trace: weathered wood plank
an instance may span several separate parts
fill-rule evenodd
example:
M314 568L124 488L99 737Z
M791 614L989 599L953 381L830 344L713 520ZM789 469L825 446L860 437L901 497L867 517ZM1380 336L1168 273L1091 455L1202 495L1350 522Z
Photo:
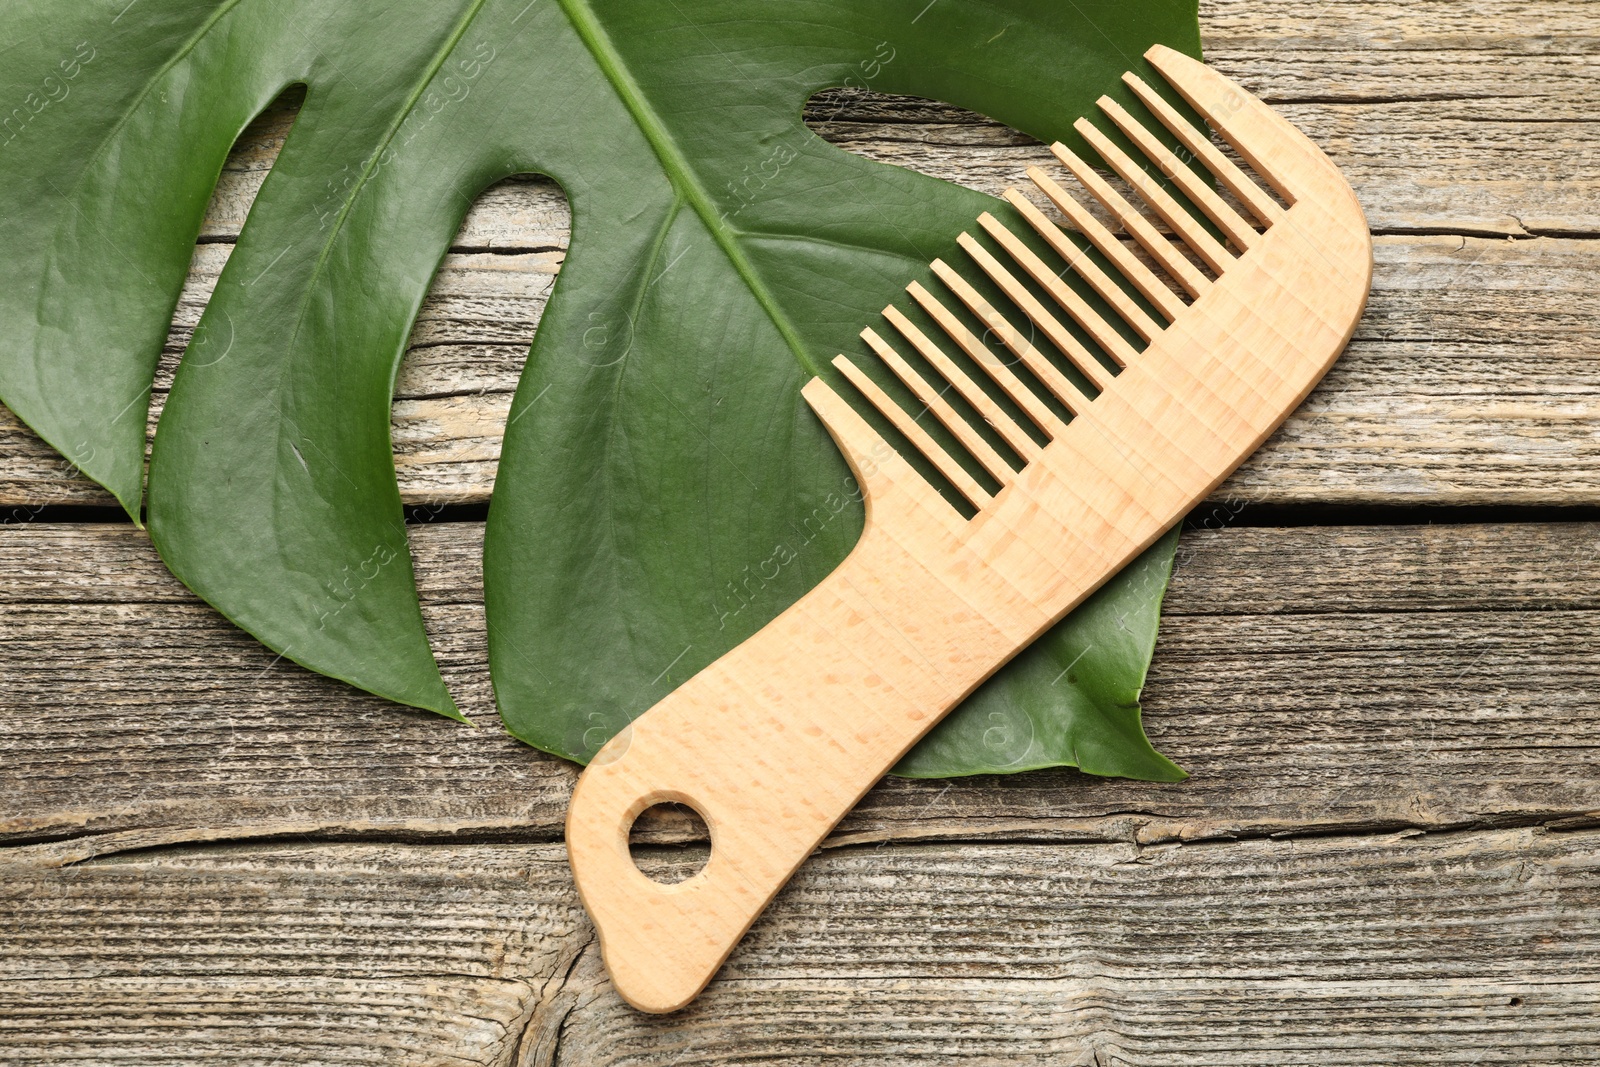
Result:
M292 1064L346 1065L369 1064L385 1067L482 1067L486 1064L512 1064L526 1018L537 1004L537 990L524 981L430 977L403 979L364 976L359 980L254 977L242 980L206 976L190 978L90 978L9 981L0 977L0 1051L11 1064L87 1063L164 1064L190 1062L287 1067Z
M1579 1063L1600 1060L1600 833L1521 829L1413 837L1322 838L1143 848L1132 844L917 846L835 850L810 860L699 1000L677 1016L647 1017L631 1011L607 988L559 846L262 846L147 853L58 868L49 848L11 852L0 889L0 1049L31 1064L95 1061L182 1063L211 1057L258 1064L401 1062L615 1064L642 1062L813 1063L825 1044L830 1062L851 1064L927 1058L935 1062L1189 1064Z
M399 377L392 430L397 464L408 504L486 501L493 482L506 415L530 344L563 257L559 250L509 253L453 253L447 256L414 328L410 350ZM113 498L74 469L0 406L0 521L25 521L30 509L47 504L110 505ZM195 328L233 247L227 243L198 245L155 385L149 427L153 433L181 353Z
M1230 0L1204 0L1200 15L1207 60L1281 110L1322 145L1350 179L1376 228L1501 235L1600 233L1600 133L1593 125L1600 60L1595 16L1585 0L1489 7L1475 4L1380 2L1301 4ZM1027 139L948 107L834 93L812 110L830 136L855 151L993 192L1019 181L1026 163L1048 160Z
M632 1014L608 991L557 844L464 844L474 839L554 842L574 769L510 741L494 722L484 663L474 527L415 530L427 610L451 683L483 727L472 732L371 699L278 661L181 590L131 528L0 528L0 841L60 840L0 854L0 1059L7 1062L524 1064L900 1062L1205 1064L1600 1063L1600 832L1510 828L1538 822L1593 828L1600 819L1600 652L1595 646L1600 527L1571 525L1297 530L1230 529L1187 537L1145 700L1152 736L1196 775L1178 787L1098 780L1068 772L878 787L762 922L723 978L688 1013L660 1021ZM1219 523L1243 503L1600 503L1595 481L1600 195L1600 26L1591 0L1485 5L1375 0L1315 5L1205 0L1208 58L1277 104L1329 148L1356 184L1382 237L1373 305L1350 351L1306 409L1217 496ZM550 182L517 180L488 191L471 212L419 324L399 385L393 429L403 489L413 504L482 502L491 483L510 394L568 236L565 201ZM821 113L838 144L994 191L1040 151L1007 130L927 102L832 99ZM163 365L157 401L292 113L270 115L229 161ZM40 504L109 503L0 409L0 522L25 522ZM126 851L143 846L280 833L448 841L416 847L351 844ZM1418 837L1220 841L1230 835L1491 827Z
M1166 840L1358 827L1439 827L1600 817L1600 656L1593 639L1599 610L1600 526L1524 525L1393 528L1235 529L1187 535L1145 697L1146 720L1155 743L1195 775L1176 787L1093 778L1066 771L924 783L889 780L873 791L835 836L841 842L919 837ZM79 843L88 853L163 841L305 832L378 835L509 834L547 840L558 836L574 768L513 742L497 724L488 683L478 573L479 527L454 524L413 530L424 604L447 678L480 730L388 704L280 661L189 595L160 566L143 535L127 527L41 526L0 529L0 841L90 835Z
M1237 498L1266 503L1425 504L1598 504L1600 485L1591 474L1600 463L1600 312L1589 296L1600 288L1600 241L1547 238L1514 240L1422 236L1379 238L1373 299L1354 340L1323 384L1264 449L1218 492L1218 500ZM558 251L513 254L463 253L449 256L416 330L416 342L402 370L392 429L402 493L409 504L484 503L492 488L510 398L560 258ZM32 507L50 504L110 504L109 496L79 475L0 407L0 520L25 521ZM157 388L156 416L173 367L227 253L226 245L202 245Z
M1373 305L1349 351L1311 402L1218 496L1285 504L1311 502L1361 504L1600 503L1592 472L1600 458L1599 315L1588 296L1600 287L1600 246L1588 240L1493 241L1417 234L1592 235L1600 232L1600 57L1592 12L1583 0L1482 11L1476 5L1364 3L1305 6L1209 0L1202 15L1210 61L1264 95L1326 147L1349 175L1378 230L1412 235L1381 240ZM403 495L412 504L482 503L492 487L510 396L567 239L570 219L560 189L546 180L520 179L499 184L476 203L423 311L398 388L393 432ZM939 105L845 93L818 102L811 111L819 129L845 148L993 192L1019 180L1028 163L1049 161L1041 145L978 117ZM155 408L227 252L296 113L284 105L254 125L230 159L207 220L192 279L175 321ZM0 518L25 519L30 508L53 504L109 505L109 499L0 408Z

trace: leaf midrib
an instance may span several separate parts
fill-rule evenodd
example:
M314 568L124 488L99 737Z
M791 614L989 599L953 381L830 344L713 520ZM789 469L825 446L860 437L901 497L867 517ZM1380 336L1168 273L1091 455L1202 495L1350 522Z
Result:
M596 18L588 0L556 0L580 38L645 137L678 195L694 210L803 368L815 377L821 375L821 369L810 356L793 323L787 317L729 228L722 224L722 218L692 165L648 100Z

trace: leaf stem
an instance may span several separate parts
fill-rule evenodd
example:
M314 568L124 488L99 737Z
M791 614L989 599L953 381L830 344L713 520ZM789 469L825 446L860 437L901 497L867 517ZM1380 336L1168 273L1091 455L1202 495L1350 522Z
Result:
M669 133L666 124L654 110L593 13L587 0L556 0L649 143L676 191L694 210L785 341L802 367L816 377L821 375L821 369L809 355L804 342L729 229L724 226L712 198Z

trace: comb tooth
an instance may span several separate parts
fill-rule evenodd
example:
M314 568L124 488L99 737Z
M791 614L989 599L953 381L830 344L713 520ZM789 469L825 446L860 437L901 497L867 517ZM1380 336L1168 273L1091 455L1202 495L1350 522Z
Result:
M1030 201L1014 189L1007 189L1004 196L1029 224L1067 263L1081 277L1146 341L1152 340L1162 327L1152 318L1081 249L1073 242Z
M1067 427L1022 381L981 341L943 304L919 282L913 282L905 289L930 318L978 364L1030 419L1053 440ZM928 354L922 345L946 358L924 333L907 322L895 327L905 334L908 327L915 335L907 333L907 337L926 358ZM1025 460L1032 461L1039 451L1034 439L1024 436L1028 452L1011 444ZM1014 426L1009 418L1005 423Z
M1127 232L1192 296L1197 297L1209 287L1209 280L1170 245L1143 216L1077 155L1059 143L1050 146L1052 151L1086 189L1116 217Z
M1240 252L1246 251L1259 241L1259 234L1186 165L1120 105L1105 96L1098 103L1129 139L1217 225Z
M1039 455L1040 447L1025 431L957 366L942 349L896 308L891 306L884 309L885 317L941 375L951 382L967 400L1001 435L1012 449L1027 462ZM989 362L983 364L992 376L995 372L991 364L999 364L989 353ZM921 286L914 283L909 290L916 299ZM1010 395L1013 391L1001 380L1002 387ZM1000 369L1009 375L1009 371L1001 365ZM1026 392L1018 381L1017 388ZM1028 398L1038 403L1028 392Z
M844 356L840 355L832 362L866 399L939 470L941 474L976 507L983 509L993 498L913 419L908 415L875 383Z
M1047 174L1039 167L1030 167L1027 172L1030 179L1067 218L1071 224L1091 242L1135 288L1170 321L1177 319L1186 306L1161 280L1119 242L1116 237Z
M1064 325L1029 293L1015 277L968 234L964 233L958 237L958 243L990 279L1022 310L1029 320L1048 337L1052 344L1065 354L1077 369L1101 391L1109 385L1112 377L1092 354L1068 331Z
M862 415L860 401L853 398L848 402L821 377L813 377L801 388L801 395L822 422L851 465L863 493L870 498L878 498L895 488L905 491L910 504L954 535L959 535L967 521L966 516L913 469Z
M1293 205L1297 198L1257 149L1258 145L1272 147L1282 142L1283 133L1272 129L1270 121L1264 124L1264 105L1232 82L1203 65L1165 46L1155 45L1145 54L1145 58L1186 101L1226 140L1286 203Z
M1008 484L1016 473L1005 461L932 386L874 331L868 327L861 335L875 353L984 467L1001 485Z
M1260 189L1253 181L1171 105L1135 74L1128 72L1122 77L1145 105L1184 146L1204 163L1211 173L1241 201L1262 225L1269 227L1283 218L1283 209Z
M1119 366L1125 367L1137 356L1137 352L1117 330L1100 315L1075 291L1067 285L1014 234L986 211L977 221L1023 269L1048 292ZM1105 374L1097 361L1092 361L1092 370ZM1097 386L1103 389L1107 386L1096 379Z
M932 265L936 275L987 328L993 331L1061 403L1074 415L1082 414L1092 399L1068 379L1030 343L963 278L940 260L935 260ZM968 338L980 348L983 343L964 328L960 327L965 337L957 339L965 347ZM959 322L945 310L951 324L959 326ZM951 326L941 321L941 327L949 330Z
M1073 126L1096 151L1200 257L1213 271L1220 274L1233 262L1233 256L1132 159L1085 119L1079 119Z

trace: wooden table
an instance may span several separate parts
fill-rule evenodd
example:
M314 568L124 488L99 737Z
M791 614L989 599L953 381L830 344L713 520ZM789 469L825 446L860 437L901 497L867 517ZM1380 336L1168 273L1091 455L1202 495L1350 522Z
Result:
M513 384L566 243L565 203L548 183L508 182L482 197L417 324L395 407L395 445L406 499L450 521L412 527L426 610L447 676L480 730L408 712L282 663L185 592L101 493L0 413L0 804L0 1061L8 1063L454 1064L879 1063L1217 1064L1600 1063L1600 626L1600 209L1600 3L1204 0L1207 58L1299 122L1347 170L1378 234L1372 306L1347 354L1303 411L1191 521L1145 697L1154 741L1195 775L1177 787L1094 779L1069 771L940 782L884 782L803 870L699 1002L671 1018L638 1016L610 992L564 861L560 822L575 768L514 743L497 727L488 686L477 562L480 526ZM997 192L1044 151L1010 132L935 106L843 98L820 110L825 134L852 149ZM229 161L173 332L164 385L292 113L281 106L256 125ZM668 862L694 862L686 827L662 821L651 830Z

